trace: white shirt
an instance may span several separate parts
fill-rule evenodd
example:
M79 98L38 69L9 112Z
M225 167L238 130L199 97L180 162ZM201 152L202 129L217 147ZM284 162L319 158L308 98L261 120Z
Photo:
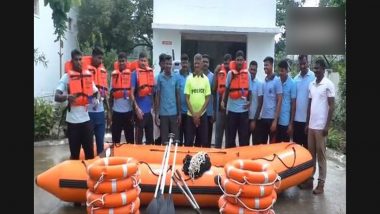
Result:
M316 79L311 82L309 86L309 98L312 98L311 105L309 127L312 129L323 130L326 124L329 110L328 99L330 97L335 97L335 86L328 78L324 77L323 78L320 83L316 84Z

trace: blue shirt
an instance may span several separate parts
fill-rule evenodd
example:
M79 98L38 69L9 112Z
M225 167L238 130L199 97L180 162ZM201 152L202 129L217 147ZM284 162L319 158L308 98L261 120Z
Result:
M282 94L282 86L280 78L277 76L275 76L271 79L265 79L263 86L263 102L262 113L261 118L268 119L274 119L276 110L277 100L277 96L278 94Z
M186 114L188 110L187 106L186 97L184 92L185 90L185 86L187 78L188 77L190 73L185 76L180 73L178 75L178 82L180 93L181 111L182 114Z
M153 95L150 95L142 97L139 96L137 91L138 89L138 83L137 78L136 71L133 71L132 76L132 87L135 88L135 98L136 102L139 107L143 112L144 113L150 113L152 108L153 102Z
M309 86L311 82L315 79L315 73L310 70L308 70L308 71L303 78L300 74L300 72L294 79L296 86L297 95L296 98L296 108L295 117L294 121L302 122L306 122L308 104L309 100L308 94L309 96Z
M235 99L233 99L228 96L227 105L227 110L232 112L239 113L246 112L249 110L244 108L244 107L247 103L246 104L247 100L243 98ZM231 76L231 72L228 72L226 80L226 88L230 88ZM251 81L249 81L249 85L248 87L250 92L251 90ZM251 75L248 71L248 78L251 79Z
M166 72L162 72L162 73L158 75L157 82L157 92L160 92L160 98L159 115L166 116L170 116L177 115L176 91L177 90L179 89L178 78L178 74L171 73L169 77L164 73Z
M208 105L206 110L207 116L213 116L213 96L214 95L210 94ZM214 75L209 69L208 72L207 76L209 80L211 90L213 87L213 81Z
M251 78L251 89L252 93L251 96L251 103L249 111L249 119L254 119L257 110L258 104L258 100L259 96L263 96L263 82L255 78L253 81Z
M283 94L281 108L278 124L284 126L288 126L290 121L291 111L291 100L296 98L296 85L293 79L288 75L287 80L282 84Z

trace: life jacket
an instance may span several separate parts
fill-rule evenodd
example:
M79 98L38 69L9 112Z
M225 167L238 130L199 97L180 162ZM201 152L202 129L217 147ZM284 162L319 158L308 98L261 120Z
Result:
M136 68L136 72L138 87L137 92L140 97L148 96L153 94L154 80L154 74L152 68L146 66L145 69L142 69L138 67Z
M102 63L97 68L91 65L92 60L92 56L83 56L82 59L82 68L87 69L91 72L92 72L93 78L93 80L96 86L99 90L100 95L101 95L103 98L108 90L107 73L107 71Z
M93 95L93 81L92 74L89 70L84 70L81 72L71 70L67 72L68 76L68 94L77 96L75 100L71 105L74 106L85 106L89 104L89 100Z
M120 70L118 69L113 71L111 75L111 83L112 87L111 94L112 92L114 98L116 99L125 98L123 99L128 99L130 94L131 86L131 73L130 69L127 68L120 72Z
M217 90L220 95L224 95L223 94L225 91L225 86L227 74L227 72L224 66L224 64L221 64L221 68L217 75L218 84L217 86Z
M241 69L239 73L235 70L230 70L231 74L231 80L230 84L229 97L233 99L238 99L243 97L247 98L248 97L249 81L248 70L246 69Z
M139 63L139 62L140 61L136 60L131 62L126 62L126 68L127 68L132 72L138 67ZM119 70L119 63L117 60L114 64L114 70Z
M230 70L237 70L237 66L236 61L230 61L229 66ZM242 69L247 69L247 61L245 61L244 60Z

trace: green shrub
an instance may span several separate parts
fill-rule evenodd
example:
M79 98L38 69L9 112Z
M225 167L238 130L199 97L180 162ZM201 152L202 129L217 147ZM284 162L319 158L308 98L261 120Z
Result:
M334 149L341 150L342 150L344 146L343 144L345 143L344 140L345 138L342 131L341 133L339 130L332 128L330 128L329 131L327 141L327 147Z
M34 101L34 140L36 141L46 139L50 134L51 128L53 127L54 123L54 107L52 103L41 98L35 98Z

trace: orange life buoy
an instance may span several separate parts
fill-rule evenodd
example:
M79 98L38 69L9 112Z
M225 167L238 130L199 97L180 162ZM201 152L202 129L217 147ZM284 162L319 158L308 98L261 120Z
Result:
M245 207L245 206L251 209L266 209L272 206L275 202L277 198L277 195L275 191L271 191L273 192L269 195L264 197L257 197L253 198L241 197L236 198L227 196L225 196L225 200L232 204L240 206Z
M140 199L137 197L135 201L127 205L119 207L113 208L100 208L89 206L87 208L87 213L96 214L111 214L109 213L118 214L137 213L139 213L140 203Z
M135 174L136 173L138 168L137 166L137 162L138 161L133 158L115 157L110 157L106 158L102 158L97 160L87 167L87 172L92 180L97 180L101 178L106 179L116 179L125 178Z
M119 207L124 206L133 202L134 202L140 193L141 190L140 187L136 187L122 192L114 193L110 193L98 194L94 193L89 190L87 190L86 194L87 206L91 206L98 207L106 208Z
M113 193L120 192L124 191L128 189L134 188L140 183L140 179L138 175L134 176L132 176L127 178L121 179L114 179L103 181L98 183L97 181L91 179L87 179L87 185L88 189L94 193L100 194L103 193Z
M239 159L231 161L224 166L225 172L227 177L241 183L260 184L272 183L278 178L277 174L274 170L270 168L270 164L264 161L256 160L246 160Z
M233 180L226 178L222 176L221 184L222 184L224 191L228 194L234 195L238 195L241 197L250 197L248 198L262 197L270 195L274 189L274 185L258 185L240 184L237 182Z
M253 211L228 202L225 198L225 196L221 196L218 201L219 211L222 214L270 214L274 213L272 209L265 210L261 211Z

